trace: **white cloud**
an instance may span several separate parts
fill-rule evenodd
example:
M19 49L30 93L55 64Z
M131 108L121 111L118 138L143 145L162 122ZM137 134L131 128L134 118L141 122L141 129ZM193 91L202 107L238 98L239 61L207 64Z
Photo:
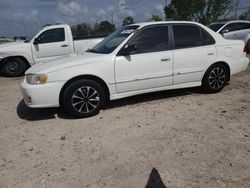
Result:
M159 4L155 5L155 10L157 14L158 15L163 18L165 17L164 9L164 5L162 4Z
M164 9L164 5L162 4L156 4L153 9L145 12L144 15L144 19L147 20L151 20L152 15L157 15L164 20L165 16Z
M90 17L98 18L97 19L98 22L105 20L112 21L112 15L113 17L113 23L114 21L115 25L120 26L122 22L123 19L128 16L135 17L135 12L132 10L131 9L125 0L118 0L116 4L109 7L105 9L102 8L100 9L95 13L91 16Z
M37 16L39 11L37 10L31 10L31 13L35 16Z
M102 17L107 15L107 11L106 11L102 9L98 10L96 14L97 14L98 17Z
M62 14L68 16L73 16L79 13L80 11L81 13L81 8L80 4L79 4L76 2L73 1L65 4L61 2L58 3L58 11ZM88 12L87 11L86 7L85 9L83 9L84 12Z
M134 10L133 12L127 4L125 0L118 0L117 14L121 16L130 16L134 17L135 15Z
M14 14L13 18L15 22L16 21L21 21L21 23L26 23L24 24L31 23L38 23L39 21L38 15L39 11L37 10L30 10L30 12L25 13L21 12L23 13L18 13Z

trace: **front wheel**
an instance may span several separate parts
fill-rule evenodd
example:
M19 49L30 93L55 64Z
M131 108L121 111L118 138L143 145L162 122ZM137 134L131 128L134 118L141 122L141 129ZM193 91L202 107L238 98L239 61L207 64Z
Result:
M84 79L83 80L79 80L69 85L66 89L63 96L63 105L64 109L68 112L69 115L79 118L83 118L93 116L99 113L100 109L104 105L105 101L105 94L100 84L92 80L88 80Z
M22 76L26 70L26 64L23 60L19 58L13 57L14 58L9 58L5 60L3 60L3 64L2 68L3 70L3 74L8 77L13 77Z
M212 65L206 72L203 78L202 82L202 86L204 90L210 93L215 93L221 91L224 87L225 86L229 79L229 73L227 69L224 65L220 64L214 64L216 65Z

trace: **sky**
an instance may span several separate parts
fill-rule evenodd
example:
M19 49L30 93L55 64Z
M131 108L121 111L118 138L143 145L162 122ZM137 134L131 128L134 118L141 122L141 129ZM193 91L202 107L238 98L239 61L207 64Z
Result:
M105 20L111 21L113 16L113 22L116 26L120 27L125 16L133 16L136 22L142 22L148 20L152 14L160 15L164 19L164 13L163 8L167 0L0 0L0 36L31 36L40 30L43 25L57 23L65 23L71 25L75 25L84 22L91 24ZM250 6L250 0L240 0L240 6L245 7Z

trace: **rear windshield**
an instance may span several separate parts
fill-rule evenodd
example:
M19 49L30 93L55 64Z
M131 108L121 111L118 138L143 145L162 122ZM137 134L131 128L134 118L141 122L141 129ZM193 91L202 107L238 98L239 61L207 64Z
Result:
M211 29L216 32L226 24L222 23L224 24L221 23L219 24L212 24L208 27Z

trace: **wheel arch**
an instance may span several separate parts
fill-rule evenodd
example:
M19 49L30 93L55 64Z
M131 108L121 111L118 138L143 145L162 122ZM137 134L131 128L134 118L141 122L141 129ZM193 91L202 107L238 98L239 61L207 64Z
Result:
M227 65L229 64L223 61L219 61L217 62L216 62L210 65L206 70L204 74L202 79L203 79L206 73L209 68L215 65L221 65L225 66L228 72L228 78L227 82L229 82L231 77L231 70L229 65Z
M106 100L110 100L110 93L109 88L105 81L99 77L98 76L90 75L80 75L75 77L74 77L67 81L63 86L60 92L59 97L59 105L62 106L63 102L63 100L62 102L64 92L67 87L72 83L78 80L85 79L91 80L95 81L101 85L103 89L105 94Z
M26 70L31 67L29 62L26 57L22 56L21 56L15 55L17 56L9 56L2 59L1 59L0 63L0 67L1 69L5 61L7 61L9 59L14 58L18 58L24 61L25 62Z

